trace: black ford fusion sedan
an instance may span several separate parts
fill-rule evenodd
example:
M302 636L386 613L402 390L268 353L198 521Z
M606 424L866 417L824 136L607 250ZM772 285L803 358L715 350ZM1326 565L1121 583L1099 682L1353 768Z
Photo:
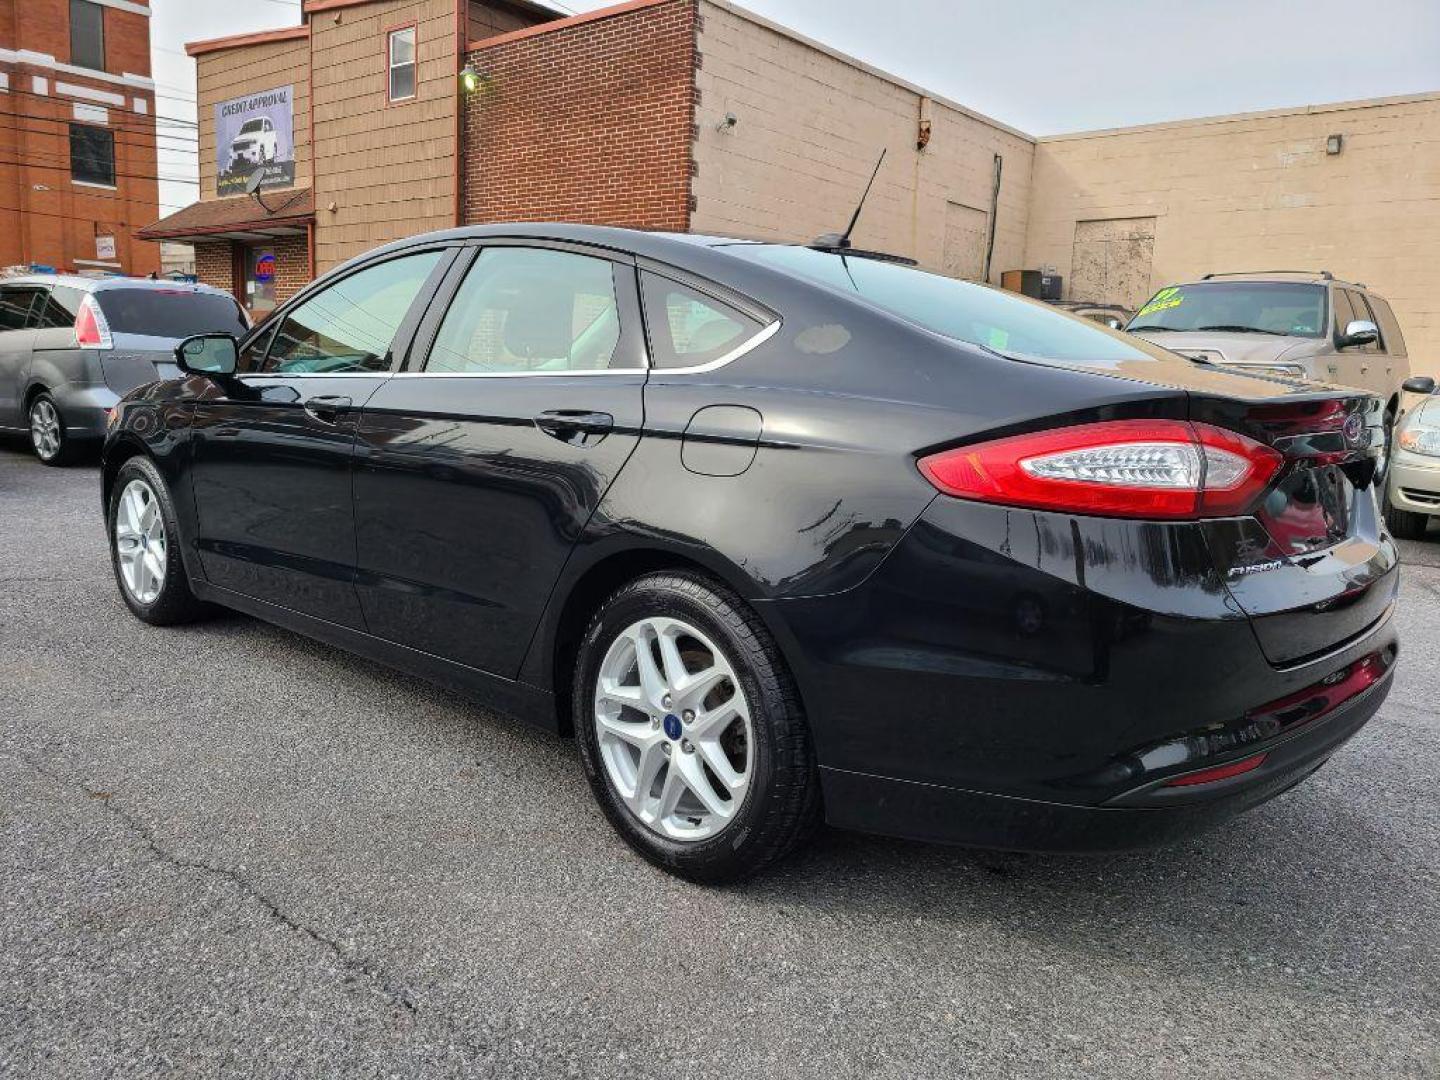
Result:
M174 625L222 604L450 685L557 732L575 735L602 812L640 854L692 880L721 881L747 875L793 848L821 818L844 828L1018 850L1107 850L1154 842L1224 820L1293 786L1320 766L1377 711L1393 680L1398 555L1375 507L1383 404L1364 394L1218 370L1015 296L847 249L783 246L565 225L466 228L398 242L335 269L241 339L201 336L176 350L183 376L136 389L112 411L102 467L105 515L120 595L141 620Z

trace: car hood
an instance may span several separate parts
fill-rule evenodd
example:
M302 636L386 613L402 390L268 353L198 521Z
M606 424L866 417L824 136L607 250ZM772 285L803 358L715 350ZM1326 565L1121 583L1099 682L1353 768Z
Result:
M1283 337L1260 334L1204 332L1164 332L1153 334L1138 332L1133 335L1163 348L1190 356L1197 356L1215 363L1265 364L1285 359L1293 360L1313 353L1323 345L1322 339Z

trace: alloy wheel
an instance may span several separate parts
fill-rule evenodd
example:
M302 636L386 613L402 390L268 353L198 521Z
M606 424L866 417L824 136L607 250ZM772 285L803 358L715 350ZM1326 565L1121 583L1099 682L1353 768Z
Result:
M116 549L125 589L136 602L146 605L154 603L163 588L168 562L167 542L163 517L157 496L149 484L136 478L126 486L116 506L114 529Z
M653 617L633 624L614 639L600 665L594 697L594 721L600 755L610 782L631 814L650 830L672 840L696 842L713 838L736 819L749 789L754 763L754 740L749 706L733 665L711 639L689 623L666 617Z
M35 451L42 461L50 461L55 459L61 451L63 439L63 431L58 413L50 398L42 396L35 401L30 410L30 433Z

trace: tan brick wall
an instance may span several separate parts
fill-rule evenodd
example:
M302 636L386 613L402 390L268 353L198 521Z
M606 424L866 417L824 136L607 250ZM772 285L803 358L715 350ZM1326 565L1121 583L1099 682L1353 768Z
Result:
M854 237L857 245L908 255L932 269L971 266L975 213L988 225L995 152L1005 159L991 279L1019 266L1024 245L1033 146L1028 137L959 107L929 98L932 138L926 151L916 149L924 95L920 90L730 6L703 0L698 87L694 231L801 242L845 228L883 147L889 154ZM728 112L739 121L731 130L716 130ZM946 253L947 220L952 240L950 260Z
M455 138L458 34L455 0L391 0L319 12L312 19L314 122L318 273L382 243L455 224ZM417 97L404 103L387 104L386 44L388 30L409 22L417 24Z
M301 39L255 44L203 54L196 58L199 134L200 198L214 200L217 167L215 109L218 103L289 85L293 86L293 130L296 164L296 186L305 187L311 184L313 175L309 117L309 41Z
M234 271L234 253L231 241L201 242L197 241L194 246L196 269L196 275L202 283L226 290L238 294Z
M1418 97L1228 117L1041 139L1036 152L1033 202L1026 245L1026 267L1052 264L1070 280L1077 223L1154 217L1155 231L1149 290L1214 271L1257 269L1328 269L1342 277L1365 282L1390 301L1403 327L1414 371L1440 374L1440 137L1440 93ZM1326 155L1326 138L1333 133L1345 136L1343 153Z
M673 0L605 18L579 22L477 49L468 57L487 82L484 89L466 100L464 218L467 223L537 220L564 220L651 229L686 230L689 220L690 142L693 107L695 0Z
M303 289L310 282L308 239L304 236L278 238L256 246L273 248L276 258L276 272L275 291L277 303L282 303ZM231 241L199 241L194 244L196 273L201 282L232 292L243 304L244 300L243 280L237 278L235 262L239 245Z

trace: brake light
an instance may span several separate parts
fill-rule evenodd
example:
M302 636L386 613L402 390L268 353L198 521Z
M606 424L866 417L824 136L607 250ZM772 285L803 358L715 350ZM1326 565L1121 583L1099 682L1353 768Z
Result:
M75 324L76 346L85 348L110 349L113 345L111 334L103 313L93 295L86 295L81 302Z
M1280 453L1242 435L1205 424L1170 420L1126 420L1075 426L949 450L921 459L919 469L941 493L960 498L1019 507L1094 515L1170 520L1234 516L1250 512L1284 463Z

